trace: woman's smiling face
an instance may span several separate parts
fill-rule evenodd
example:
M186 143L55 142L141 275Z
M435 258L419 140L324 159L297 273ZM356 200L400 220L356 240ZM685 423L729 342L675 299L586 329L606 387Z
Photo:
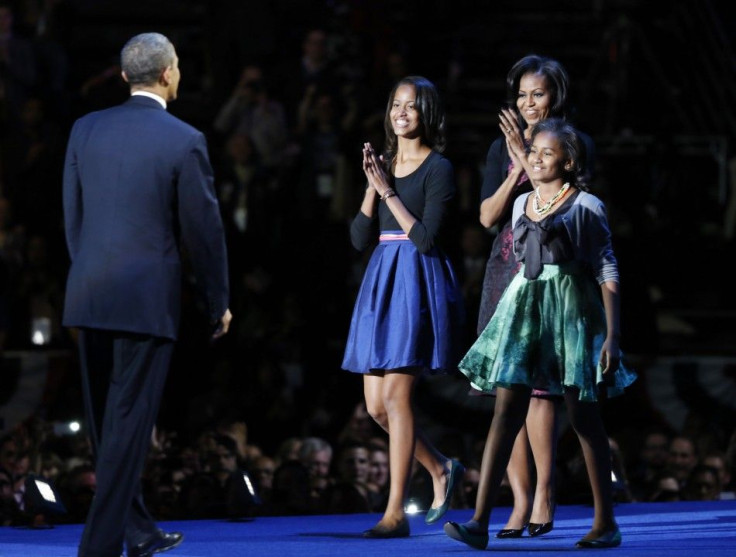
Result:
M527 73L520 78L519 87L516 104L521 115L529 127L542 120L546 119L549 115L552 102L552 95L548 88L546 76L536 73Z

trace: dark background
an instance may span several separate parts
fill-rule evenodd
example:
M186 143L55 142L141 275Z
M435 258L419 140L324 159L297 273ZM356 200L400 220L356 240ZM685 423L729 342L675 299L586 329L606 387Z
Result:
M246 63L257 62L269 76L300 57L304 32L316 25L326 30L332 59L349 88L339 88L335 98L338 114L349 92L361 99L361 118L382 112L388 88L382 80L387 53L398 51L406 58L408 74L423 74L438 85L447 105L449 140L447 154L456 167L462 188L452 252L462 266L464 225L477 225L477 192L486 152L497 133L497 111L505 102L505 75L514 61L531 52L560 59L572 78L573 122L593 137L599 154L594 192L607 203L622 277L622 344L643 376L634 392L608 407L617 427L634 427L646 421L669 421L653 404L646 369L663 358L736 356L736 304L731 291L730 262L734 254L734 141L736 134L736 62L733 49L733 16L727 15L724 1L481 1L382 0L324 1L270 0L261 2L64 0L53 2L13 2L17 33L37 42L42 56L41 83L34 91L45 101L45 123L55 130L53 154L21 183L10 173L19 143L8 108L3 121L3 195L20 190L12 224L23 228L26 239L40 237L47 253L45 279L54 283L46 300L57 311L53 341L43 348L28 344L28 305L6 319L5 351L60 351L68 357L53 374L40 411L50 420L71 420L81 412L73 336L57 326L67 262L60 211L61 165L68 128L78 115L124 100L128 94L115 69L122 44L135 33L154 30L166 34L177 47L182 73L179 99L169 105L171 112L207 133L216 170L224 157L224 139L213 132L212 123ZM195 288L188 289L185 320L161 413L161 426L191 435L222 418L246 420L252 439L270 451L284 436L310 433L333 437L362 395L359 378L339 369L361 259L348 247L347 218L333 221L302 213L299 157L295 158L270 204L259 207L270 224L267 250L257 241L231 243L234 330L215 346L209 345ZM419 410L450 426L487 428L488 402L467 401L466 386L451 377L419 389ZM348 161L359 172L360 142L377 131L367 125L354 129L347 143ZM6 358L0 401L11 398L21 369ZM6 297L12 307L30 297L15 290L20 282L7 281ZM271 96L287 103L292 91L275 87ZM726 420L733 420L733 407L725 409ZM355 179L355 192L362 191L363 181Z

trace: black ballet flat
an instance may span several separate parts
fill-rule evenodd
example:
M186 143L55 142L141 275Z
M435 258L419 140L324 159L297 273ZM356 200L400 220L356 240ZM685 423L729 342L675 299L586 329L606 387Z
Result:
M485 550L488 544L489 539L487 530L483 530L477 531L478 525L472 521L464 524L460 524L450 521L445 523L444 528L445 533L451 538L466 544L476 549Z
M496 534L496 538L506 539L507 538L518 538L522 537L525 528L523 527L519 529L505 529L499 530Z
M366 538L380 539L401 538L410 537L410 528L408 519L404 518L393 528L388 528L381 525L377 525L370 529L363 532L363 537Z
M528 530L530 537L537 537L545 534L549 532L553 529L553 521L543 523L528 523Z

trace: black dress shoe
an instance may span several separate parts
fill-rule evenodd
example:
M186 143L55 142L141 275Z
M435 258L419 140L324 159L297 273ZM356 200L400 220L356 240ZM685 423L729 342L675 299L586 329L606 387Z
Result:
M388 528L381 525L377 525L370 529L363 532L363 537L368 538L381 539L410 537L410 528L408 519L404 518L393 528Z
M523 532L524 528L519 529L502 529L496 533L496 537L501 539L508 538L518 538L522 537Z
M150 557L157 553L167 551L179 545L183 539L183 534L180 532L174 532L168 533L162 531L147 540L135 546L128 549L127 557Z
M535 537L543 535L549 532L553 529L553 521L543 523L529 523L528 528L529 535L532 537Z

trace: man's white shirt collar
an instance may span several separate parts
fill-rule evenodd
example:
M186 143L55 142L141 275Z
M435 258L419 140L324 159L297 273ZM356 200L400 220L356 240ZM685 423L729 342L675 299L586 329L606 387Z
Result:
M163 98L156 94L145 91L135 91L131 93L131 96L137 96L135 95L145 96L151 98L155 100L160 103L165 110L167 107L167 103Z

